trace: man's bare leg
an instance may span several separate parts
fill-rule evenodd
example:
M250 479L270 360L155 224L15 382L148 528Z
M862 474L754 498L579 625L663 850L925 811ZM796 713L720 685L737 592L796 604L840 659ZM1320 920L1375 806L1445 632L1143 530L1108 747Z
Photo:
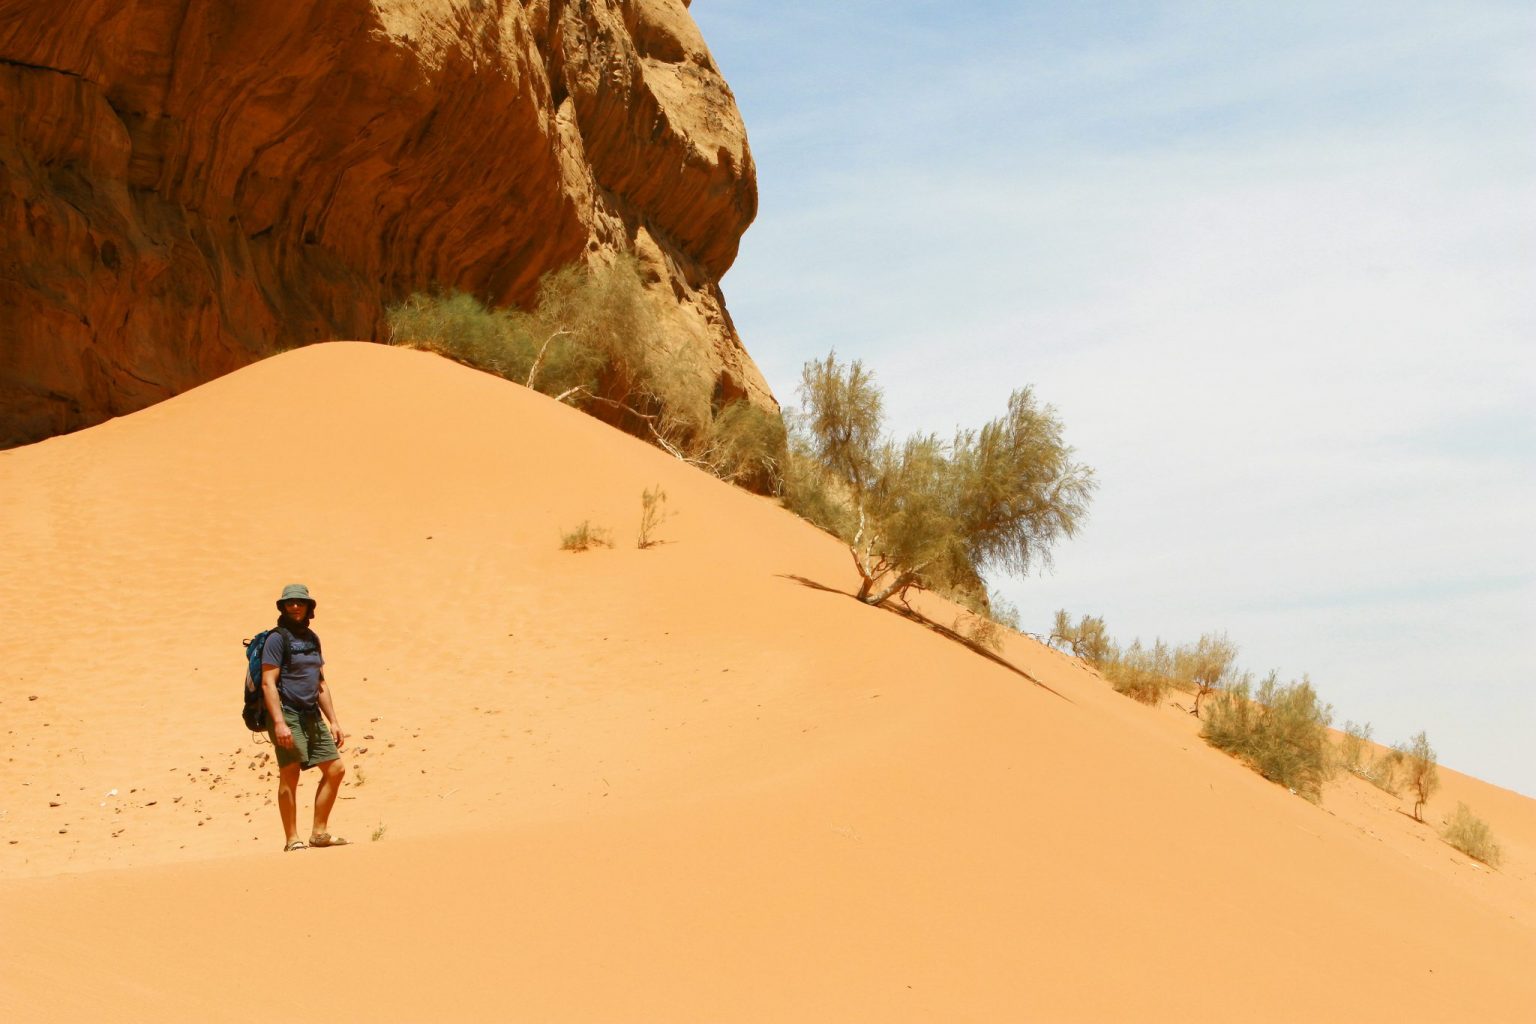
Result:
M321 773L321 779L315 798L313 835L329 833L328 822L329 815L339 793L340 787L346 773L345 765L340 758L326 762L318 766Z
M298 838L296 827L296 792L302 768L301 764L295 763L279 766L278 805L285 835L285 846L291 844Z

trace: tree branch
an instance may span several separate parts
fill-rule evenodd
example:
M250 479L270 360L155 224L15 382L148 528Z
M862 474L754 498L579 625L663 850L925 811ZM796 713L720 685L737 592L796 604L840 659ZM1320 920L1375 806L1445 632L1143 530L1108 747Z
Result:
M568 336L571 332L563 328L559 328L549 335L543 343L536 358L531 367L525 384L530 390L534 388L537 375L543 364L548 347L556 337Z

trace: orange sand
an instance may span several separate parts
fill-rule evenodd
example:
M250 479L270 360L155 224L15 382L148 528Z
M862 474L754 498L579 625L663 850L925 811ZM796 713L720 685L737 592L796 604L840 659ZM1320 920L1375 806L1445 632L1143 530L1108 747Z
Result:
M1536 1013L1536 802L1449 771L1425 816L1436 823L1462 799L1491 825L1506 854L1497 873L1468 860L1402 813L1409 805L1352 778L1328 786L1320 808L1288 794L1201 742L1189 715L1131 703L1071 659L1014 636L998 664L899 615L856 604L847 550L766 500L730 488L544 397L427 354L342 342L293 351L101 427L0 454L0 598L12 619L1 632L0 1020L267 1021L284 1012L324 1020L735 1021L1530 1021ZM239 640L271 622L276 591L296 579L312 587L352 776L332 823L358 845L283 856L265 745L238 725ZM673 513L648 551L634 547L642 489L661 484ZM612 531L616 546L577 555L559 550L559 535L585 519ZM928 599L918 607L947 626L955 609Z

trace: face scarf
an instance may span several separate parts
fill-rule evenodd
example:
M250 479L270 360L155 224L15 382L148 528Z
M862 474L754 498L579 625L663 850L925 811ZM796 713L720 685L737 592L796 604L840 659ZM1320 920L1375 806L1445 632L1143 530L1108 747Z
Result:
M312 633L309 626L312 616L308 615L299 624L295 624L285 613L280 613L277 622L277 627L285 630L294 636L308 639Z

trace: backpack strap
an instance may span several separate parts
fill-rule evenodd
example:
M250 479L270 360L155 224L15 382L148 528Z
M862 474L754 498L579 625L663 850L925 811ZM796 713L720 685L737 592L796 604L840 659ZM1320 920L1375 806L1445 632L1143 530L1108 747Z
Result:
M290 648L292 640L291 634L282 626L278 626L273 629L282 637L282 662L280 667L286 667L290 657Z
M282 678L281 669L286 668L290 658L290 649L292 641L292 635L280 625L271 630L280 636L282 645L281 661L279 675L276 681L275 686L278 693L280 706L288 706L283 702Z
M281 667L286 667L291 655L290 647L294 639L289 631L284 627L280 625L273 629L282 636L283 644L283 649L282 653L283 663ZM319 636L315 635L316 652L323 658L323 651ZM280 700L282 696L281 679L281 674L278 681L278 689ZM323 668L320 675L323 681Z
M290 646L293 640L292 636L286 628L282 626L276 626L275 631L280 633L283 638L283 653L284 664L285 666L290 656ZM316 652L323 657L323 651L319 635L315 635Z

